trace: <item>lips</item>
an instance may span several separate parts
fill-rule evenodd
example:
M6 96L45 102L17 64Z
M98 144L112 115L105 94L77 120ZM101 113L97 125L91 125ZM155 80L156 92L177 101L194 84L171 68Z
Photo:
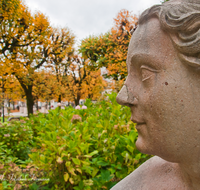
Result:
M131 121L134 123L136 123L136 129L137 129L142 125L147 124L145 122L139 121L135 119L131 118Z
M145 122L142 122L132 118L131 119L132 122L137 124L138 125L145 124Z

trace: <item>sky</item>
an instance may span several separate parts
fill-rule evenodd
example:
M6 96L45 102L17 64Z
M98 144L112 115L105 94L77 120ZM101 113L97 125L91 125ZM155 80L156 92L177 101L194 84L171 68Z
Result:
M99 36L97 35L103 34L109 31L112 27L114 23L113 20L121 9L126 9L132 12L132 14L138 15L142 13L145 9L155 4L160 4L161 0L24 0L25 4L28 6L32 13L39 11L43 13L48 17L50 22L52 26L59 27L67 27L75 34L76 38L76 45L78 46L82 39L86 38L92 35Z

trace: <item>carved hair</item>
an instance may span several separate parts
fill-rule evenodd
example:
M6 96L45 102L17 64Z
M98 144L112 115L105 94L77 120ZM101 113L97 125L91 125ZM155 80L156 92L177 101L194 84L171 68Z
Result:
M153 17L157 17L163 30L168 32L171 39L175 48L177 49L180 60L194 67L200 67L200 0L171 0L161 5L156 5L150 8L143 12L139 19L139 25L144 23Z

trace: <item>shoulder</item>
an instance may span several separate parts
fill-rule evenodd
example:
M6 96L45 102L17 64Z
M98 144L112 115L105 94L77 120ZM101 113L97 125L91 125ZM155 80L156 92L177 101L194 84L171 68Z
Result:
M121 189L128 190L142 190L169 189L174 189L174 186L178 187L177 184L173 184L173 181L178 180L176 181L181 181L176 177L180 175L175 175L179 173L177 168L176 166L177 164L166 161L159 157L155 156L148 160L139 167L133 172L121 181L110 190L123 190ZM170 188L171 184L175 185Z

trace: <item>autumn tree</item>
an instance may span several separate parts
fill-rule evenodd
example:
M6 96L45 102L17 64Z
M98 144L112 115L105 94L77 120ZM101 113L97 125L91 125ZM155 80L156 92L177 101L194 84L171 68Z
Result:
M11 103L13 104L13 108L14 110L14 105L16 101L20 101L24 96L24 92L19 83L14 76L10 75L4 75L0 80L0 97L1 103L0 103L2 106L3 101L8 103L8 107L11 107Z
M25 95L22 88L21 87L19 83L14 76L8 76L7 74L4 86L5 91L5 95L4 96L7 101L8 105L9 108L11 103L15 104L13 103L16 101L20 101L24 96Z
M22 4L20 0L1 0L0 5L0 31L1 29L0 36L0 52L1 56L3 54L6 58L9 52L7 51L12 52L14 47L27 45L32 42L24 41L23 38L23 30L26 30L26 27L23 27L24 23L23 10L25 8Z
M89 59L92 64L93 69L101 68L102 67L106 67L109 72L103 76L107 78L111 78L119 84L118 80L119 81L124 81L127 75L126 62L127 53L128 49L129 42L133 31L137 24L137 17L133 15L127 10L122 9L114 20L114 25L111 30L111 31L103 35L97 36L98 37L92 36L83 40L79 50L82 54L85 59Z
M101 75L101 71L100 69L98 70L92 71L94 70L89 70L89 67L87 71L87 76L85 77L83 85L83 89L85 89L85 94L86 92L87 98L88 98L92 100L96 100L100 95L101 97L101 94L105 89L107 87L107 83L103 78Z
M100 71L93 71L90 69L89 60L85 60L85 59L77 55L75 55L71 61L72 61L68 72L68 76L66 81L67 85L67 100L75 102L75 106L79 104L80 99L91 98L96 98L100 96L106 85L106 83L103 79L101 75Z
M33 94L34 100L36 103L37 106L38 101L45 102L48 104L49 101L50 103L50 100L57 99L60 94L60 88L59 84L57 80L57 77L54 72L50 71L52 70L47 71L43 70L44 71L37 72L37 76L38 75L36 80L34 80L33 90ZM64 94L66 94L66 89L61 89L61 92Z
M74 48L73 48L75 36L72 34L68 28L54 28L52 33L50 37L51 45L52 43L51 49L50 62L52 66L52 72L55 74L56 78L57 88L58 102L61 102L62 99L65 95L65 91L66 83L65 83L67 75L68 70L71 63L72 55L73 57Z
M23 62L26 61L26 63L30 61L31 66L29 71L27 67L28 73L20 79L23 79L21 80L20 81L22 85L24 78L28 79L30 80L23 83L27 84L27 82L29 82L29 86L32 87L38 84L33 81L38 79L37 78L38 74L38 69L44 68L45 67L51 69L51 71L55 71L57 88L62 88L62 83L63 85L62 78L63 78L69 64L69 56L72 51L73 51L72 47L74 43L74 37L69 30L70 29L64 28L59 29L53 28L49 29L51 31L45 40L44 35L41 39L41 44L31 47L31 50L27 50L29 51L29 53L25 52L25 54L21 54ZM57 94L60 93L58 96L61 100L61 90L57 89ZM31 92L32 88L31 87L29 99L32 99L34 102L33 96L31 97L32 93ZM27 57L28 59L25 58Z
M33 99L36 105L37 111L39 110L38 103L38 101L45 101L45 98L44 98L47 91L47 83L45 79L46 79L46 73L43 69L42 71L35 72L35 80L33 82L33 87L32 91Z
M34 71L40 68L46 60L46 54L48 51L44 43L50 31L49 23L47 18L41 13L36 13L33 17L26 6L20 1L13 5L17 5L17 9L1 9L4 11L2 15L4 15L0 30L1 30L0 42L1 50L1 61L6 69L7 67L6 74L15 76L19 82L25 93L27 102L28 114L33 113L33 107L32 86ZM14 0L8 1L9 0L1 2L2 7L4 6L4 2L8 5L12 4ZM14 10L12 12L9 10Z
M74 37L70 37L70 32L66 29L61 29L60 33L54 29L50 27L49 22L46 16L39 12L32 16L27 7L20 2L22 1L18 1L17 17L4 17L5 22L1 26L1 30L2 34L1 39L1 45L2 53L1 59L3 66L7 68L6 73L14 75L16 77L24 91L25 92L28 112L29 116L33 111L34 100L33 93L34 80L38 79L37 78L37 72L44 68L44 67L48 67L54 63L54 68L58 67L57 66L64 57L69 48L71 52L71 45L73 42ZM9 14L15 14L13 12Z
M58 99L58 94L60 94L60 91L58 91L59 85L55 74L51 71L47 72L46 71L44 75L44 79L43 81L45 85L42 95L40 98L41 101L49 102L50 105L50 100L57 99Z

